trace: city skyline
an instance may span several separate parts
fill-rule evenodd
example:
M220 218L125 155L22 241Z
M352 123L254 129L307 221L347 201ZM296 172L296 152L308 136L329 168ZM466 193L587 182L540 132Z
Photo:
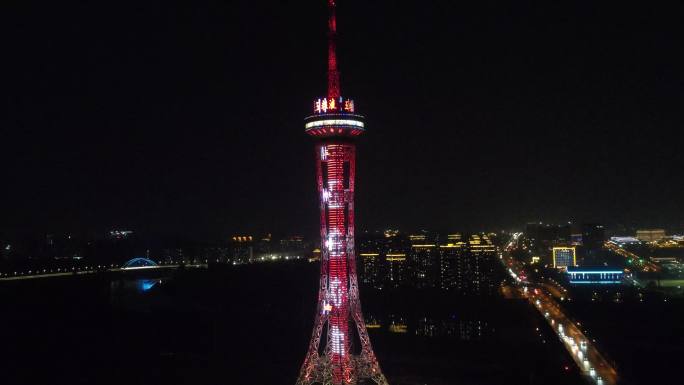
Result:
M649 5L645 9L585 2L573 4L463 5L364 3L350 0L339 11L351 22L343 27L353 44L342 43L347 55L360 60L343 60L346 87L364 107L375 129L360 146L359 161L368 166L358 173L357 220L362 228L449 228L473 230L497 227L508 228L531 221L560 222L569 218L580 221L655 227L681 227L682 157L678 144L666 133L683 125L674 101L681 100L681 55L677 42L682 26L671 19L682 11L677 5ZM316 225L300 219L315 215L311 159L314 155L300 131L301 118L322 85L325 69L322 60L310 60L326 43L319 33L324 7L317 3L287 4L166 5L162 14L155 6L124 3L87 8L60 4L12 4L5 23L17 32L8 47L7 87L9 114L3 116L3 150L2 233L69 232L127 227L143 232L192 234L194 238L214 239L234 232L291 229L307 234L315 233ZM399 22L378 24L380 18ZM265 132L274 140L262 141Z
M681 139L672 133L684 123L679 102L684 99L683 4L534 3L325 0L298 2L55 2L12 2L0 16L9 29L3 87L8 114L0 114L0 181L0 306L2 310L3 384L96 384L470 385L627 385L677 382L684 340L684 219Z

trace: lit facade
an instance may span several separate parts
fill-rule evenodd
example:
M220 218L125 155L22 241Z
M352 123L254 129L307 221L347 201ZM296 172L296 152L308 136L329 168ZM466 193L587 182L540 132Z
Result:
M382 288L382 270L381 272L382 265L380 253L376 252L361 252L359 255L362 272L361 277L361 283L377 288Z
M554 268L563 268L572 266L576 266L576 251L575 247L555 247L552 249L553 265Z
M439 246L440 266L440 288L447 290L460 290L465 286L463 281L467 272L464 268L464 261L467 257L468 252L467 247L467 243L462 240L461 234L453 234L448 236L448 242Z
M627 236L614 236L610 238L611 242L618 245L622 247L626 244L637 244L641 242L638 238Z
M383 234L373 234L364 236L359 243L359 257L360 279L363 284L377 289L388 288L394 288L411 285L412 281L410 274L409 262L408 257L410 253L410 243L406 237L393 230L394 231L387 231Z
M236 235L232 237L231 247L232 251L232 256L231 256L233 263L238 264L244 264L252 262L254 258L254 240L253 236L249 235Z
M472 234L465 239L459 234L452 234L448 236L447 242L439 245L440 261L440 287L445 290L454 291L463 295L474 295L493 294L496 290L499 281L497 272L496 247L486 234Z
M439 257L438 253L439 249L435 241L425 235L410 235L409 238L411 244L409 257L410 258L412 273L415 285L419 288L437 287L439 280Z
M636 234L636 238L641 241L646 242L656 242L666 237L665 230L661 229L644 229L640 230L637 230Z
M618 284L622 283L624 272L617 268L595 267L580 268L578 267L568 267L567 270L568 279L571 284Z
M497 257L497 249L487 234L473 234L464 236L456 233L445 236L436 236L425 234L405 236L397 233L389 237L367 236L360 239L360 251L359 255L360 279L363 284L377 289L406 287L421 288L438 288L454 292L460 295L486 295L495 293L502 278L500 264Z
M407 285L409 281L408 273L408 269L406 257L407 253L388 253L385 258L387 268L386 271L386 285L390 287L399 287Z

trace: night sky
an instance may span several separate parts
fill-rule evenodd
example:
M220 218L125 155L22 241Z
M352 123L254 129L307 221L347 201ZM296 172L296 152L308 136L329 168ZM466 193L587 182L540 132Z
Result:
M357 110L367 116L368 131L359 144L356 205L358 230L382 228L472 230L518 227L529 221L564 222L568 220L681 228L683 223L684 40L682 2L517 1L497 2L338 0L339 49L343 95L355 98ZM46 1L16 0L3 3L0 14L3 36L0 129L1 190L0 233L100 232L117 227L152 233L181 233L200 239L215 239L242 231L315 235L318 222L312 141L303 133L303 118L310 112L313 98L325 95L326 35L326 1Z

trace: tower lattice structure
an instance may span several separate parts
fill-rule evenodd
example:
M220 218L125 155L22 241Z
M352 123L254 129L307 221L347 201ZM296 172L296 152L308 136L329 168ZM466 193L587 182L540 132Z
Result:
M354 235L354 194L356 138L366 130L363 116L356 114L353 100L342 97L340 93L340 78L337 65L336 48L337 33L335 0L327 0L329 9L328 30L328 96L314 100L314 114L305 119L305 132L316 139L316 158L317 184L320 202L321 265L317 309L311 341L296 385L322 384L326 385L359 384L371 381L378 385L389 385L382 373L370 342L361 308L356 270Z

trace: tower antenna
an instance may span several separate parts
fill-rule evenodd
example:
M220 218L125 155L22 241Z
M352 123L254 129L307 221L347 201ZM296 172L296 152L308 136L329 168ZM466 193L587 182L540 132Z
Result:
M335 0L328 0L329 19L328 20L328 98L339 98L341 93L340 88L340 76L337 65L337 58L336 54L337 38L336 11L336 4Z

